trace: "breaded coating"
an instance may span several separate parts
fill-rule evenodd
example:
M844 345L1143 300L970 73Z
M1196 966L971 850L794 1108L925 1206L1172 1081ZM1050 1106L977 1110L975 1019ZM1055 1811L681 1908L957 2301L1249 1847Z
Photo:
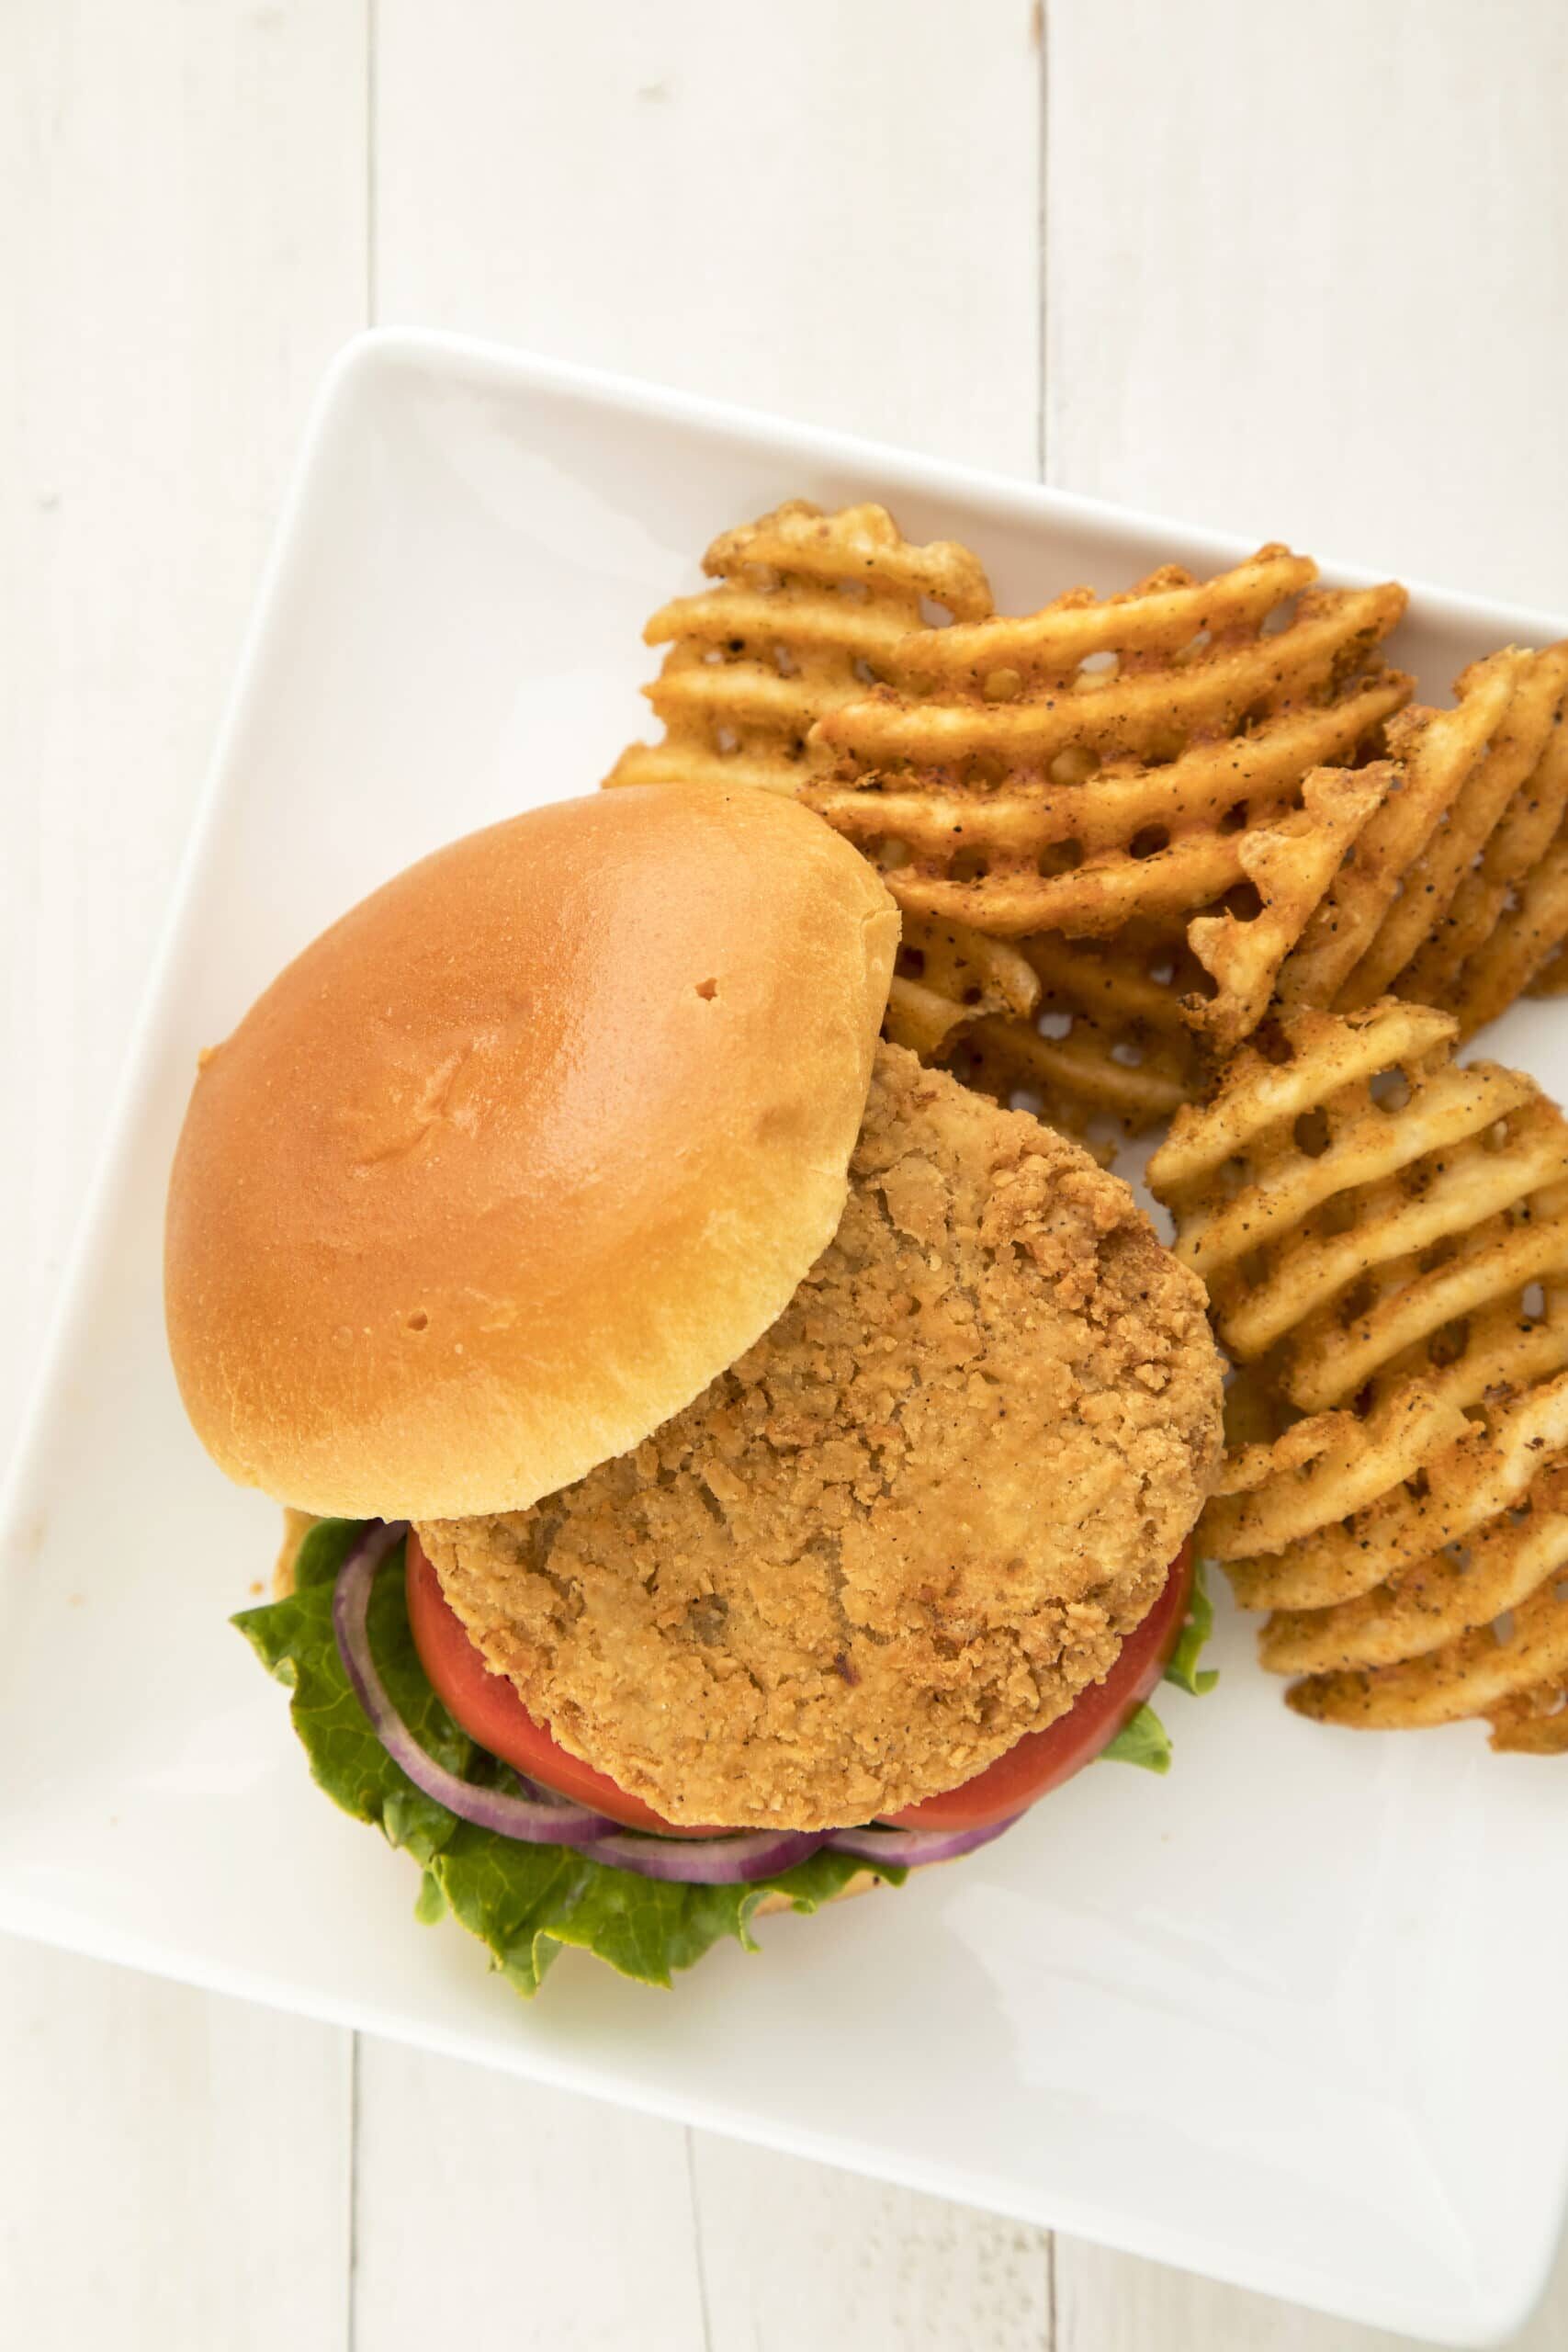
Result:
M1219 1447L1221 1377L1199 1283L1161 1248L1125 1185L1029 1115L1002 1111L896 1046L881 1047L840 1228L779 1320L748 1354L641 1446L522 1513L423 1524L418 1531L453 1606L485 1657L560 1742L679 1825L830 1826L859 1823L964 1781L1103 1676L1152 1601L1208 1490Z

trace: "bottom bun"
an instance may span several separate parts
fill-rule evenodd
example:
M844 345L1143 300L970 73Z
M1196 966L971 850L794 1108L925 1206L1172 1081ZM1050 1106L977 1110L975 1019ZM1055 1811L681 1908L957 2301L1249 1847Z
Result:
M273 1600L285 1600L291 1596L295 1589L295 1567L299 1554L308 1534L320 1521L315 1515L285 1506L283 1512L285 1530L283 1540L275 1562L271 1583Z
M818 1905L818 1908L863 1894L883 1883L875 1872L868 1869L859 1871L834 1895L829 1898L829 1904ZM795 1906L791 1897L781 1890L774 1890L764 1897L751 1915L752 1921L776 1913L794 1910Z

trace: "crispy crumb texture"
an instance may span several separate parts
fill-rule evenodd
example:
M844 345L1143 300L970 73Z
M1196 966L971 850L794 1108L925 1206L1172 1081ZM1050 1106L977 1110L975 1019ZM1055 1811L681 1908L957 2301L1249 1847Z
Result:
M1220 1373L1199 1283L1161 1248L1125 1186L1028 1115L1000 1111L898 1047L882 1046L854 1163L850 1200L836 1237L765 1338L644 1444L522 1513L422 1524L419 1532L450 1600L486 1657L559 1740L678 1824L841 1826L891 1811L968 1779L1026 1732L1046 1726L1111 1665L1123 1637L1145 1614L1207 1492L1220 1442Z

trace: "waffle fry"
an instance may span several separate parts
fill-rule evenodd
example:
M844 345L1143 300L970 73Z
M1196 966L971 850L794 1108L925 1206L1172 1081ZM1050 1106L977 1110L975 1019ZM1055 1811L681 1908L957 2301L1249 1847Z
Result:
M1495 1713L1523 1694L1568 1673L1568 1606L1553 1580L1544 1585L1513 1612L1506 1633L1490 1625L1478 1627L1427 1655L1386 1667L1310 1676L1287 1690L1287 1703L1304 1716L1359 1728L1385 1729L1417 1728ZM1537 1747L1534 1752L1566 1752L1559 1738Z
M1404 610L1403 589L1314 590L1314 565L1271 546L1232 571L1201 584L1173 567L1108 600L1076 590L1033 616L921 632L897 650L896 685L838 704L818 724L813 741L831 773L807 786L807 798L852 840L897 839L906 854L888 883L904 906L1013 938L1042 931L1109 937L1134 918L1163 920L1207 909L1248 879L1241 850L1249 827L1290 810L1310 769L1348 762L1408 697L1410 681L1380 666L1375 650Z
M1511 1507L1444 1549L1434 1552L1394 1580L1338 1605L1276 1613L1264 1629L1258 1650L1264 1666L1281 1673L1311 1673L1387 1666L1424 1656L1517 1608L1550 1577L1568 1574L1568 1471L1560 1464L1530 1482L1525 1517Z
M1529 984L1526 992L1536 999L1552 999L1568 993L1568 943L1549 955Z
M1353 857L1341 867L1278 978L1281 1001L1351 1010L1391 991L1452 1011L1467 1036L1528 986L1568 935L1568 849L1562 839L1568 812L1568 728L1562 723L1568 689L1568 644L1535 653L1509 648L1471 666L1456 683L1457 706L1448 712L1412 708L1392 718L1385 735L1400 780L1361 831Z
M1526 1754L1568 1754L1568 1674L1502 1700L1487 1714L1493 1727L1491 1744L1495 1750Z
M1203 1513L1201 1539L1208 1555L1226 1563L1245 1562L1257 1552L1280 1552L1358 1514L1422 1472L1469 1433L1470 1425L1461 1408L1430 1396L1418 1381L1401 1389L1376 1417L1363 1420L1353 1414L1333 1413L1303 1419L1274 1442L1232 1450L1224 1465L1220 1488Z
M1508 888L1506 907L1499 910L1490 933L1468 955L1450 992L1466 1037L1505 1011L1520 996L1552 997L1568 991L1568 952L1557 944L1568 938L1568 825L1562 825L1531 872ZM1568 728L1558 738L1558 759L1568 755Z
M955 543L912 546L883 507L868 503L827 514L806 501L791 501L759 520L717 537L704 558L704 570L722 585L665 605L646 625L645 642L670 646L659 679L644 690L665 727L661 742L629 746L604 781L611 786L668 781L739 783L793 793L806 775L807 740L815 722L840 703L857 698L880 680L897 678L896 649L922 625L922 598L944 605L956 620L972 623L991 612L990 590L977 559Z
M1015 949L1035 975L1039 994L1029 1016L983 1019L960 1031L947 1058L964 1082L1013 1108L1026 1108L1083 1141L1109 1161L1117 1140L1157 1125L1197 1091L1201 1075L1196 1046L1180 1012L1180 995L1201 975L1179 931L1133 924L1116 943L1063 940L1050 935L1021 941Z
M1403 591L1314 592L1311 561L1270 547L1229 574L1202 584L1173 567L1105 601L1077 590L1028 619L993 619L910 637L895 658L901 683L834 707L813 731L813 755L832 773L807 779L803 797L877 863L908 919L942 917L1017 943L1042 976L1043 997L1032 1019L994 1015L952 1031L951 1066L985 1092L1025 1105L1099 1147L1156 1125L1199 1089L1203 1062L1186 1029L1222 1051L1256 1023L1316 900L1393 776L1386 766L1358 774L1327 766L1361 750L1408 694L1408 681L1377 665L1375 649L1403 610Z
M1185 1006L1189 1019L1214 1048L1227 1052L1255 1029L1269 1004L1280 969L1363 827L1382 803L1397 773L1393 764L1383 761L1360 769L1315 769L1303 780L1303 808L1240 834L1237 849L1246 879L1258 895L1258 910L1198 916L1188 926L1190 948L1215 984L1212 998L1189 998Z
M1208 1555L1224 1561L1243 1608L1333 1615L1337 1610L1416 1571L1447 1545L1464 1543L1491 1520L1523 1508L1544 1455L1568 1443L1568 1395L1550 1381L1472 1422L1462 1416L1446 1430L1436 1415L1425 1424L1412 1398L1404 1400L1407 1444L1396 1454L1375 1414L1360 1429L1354 1415L1334 1415L1334 1442L1304 1478L1279 1470L1260 1490L1252 1511L1231 1515L1211 1503L1201 1539ZM1273 1551L1235 1555L1235 1544L1271 1539L1280 1524L1300 1528Z
M984 1019L1005 1017L1027 1022L1040 1001L1041 978L1015 945L989 939L961 925L906 916L885 1026L888 1036L930 1061L941 1058L964 1033Z
M1567 1750L1557 1689L1568 1661L1568 1122L1526 1077L1491 1065L1453 1066L1456 1020L1435 1008L1391 1001L1346 1015L1286 1011L1230 1062L1211 1102L1180 1114L1148 1170L1152 1189L1176 1216L1178 1254L1204 1275L1221 1335L1244 1365L1220 1487L1199 1522L1200 1551L1225 1565L1242 1607L1269 1612L1258 1643L1264 1665L1298 1679L1286 1695L1298 1713L1344 1724L1394 1729L1483 1715L1497 1745L1540 1754Z
M1279 1060L1252 1046L1235 1057L1213 1102L1181 1115L1148 1170L1152 1188L1177 1217L1177 1252L1206 1280L1222 1339L1242 1363L1270 1356L1274 1385L1295 1406L1313 1412L1343 1403L1392 1363L1462 1317L1472 1317L1568 1266L1568 1212L1550 1196L1568 1177L1568 1125L1526 1077L1483 1064L1459 1071L1447 1061L1456 1025L1449 1015L1390 1001L1356 1015L1284 1014L1269 1038Z
M1536 656L1514 701L1524 759L1534 756L1474 861L1465 858L1445 917L1401 975L1401 992L1454 1012L1464 1035L1482 1023L1471 1003L1470 961L1494 938L1506 939L1531 949L1564 933L1534 925L1534 941L1518 922L1519 900L1551 850L1568 809L1568 733L1563 707L1568 692L1568 644Z
M1495 1747L1545 1754L1568 1751L1567 1723L1555 1720L1562 1694L1540 1679L1564 1659L1558 1621L1568 1621L1568 1373L1564 1373L1470 1419L1415 1383L1359 1423L1353 1413L1333 1413L1300 1422L1274 1444L1236 1457L1198 1530L1201 1549L1225 1561L1242 1606L1272 1611L1258 1639L1261 1662L1274 1672L1306 1677L1286 1695L1298 1711L1326 1720L1394 1729L1487 1713ZM1559 1341L1568 1335L1558 1302Z

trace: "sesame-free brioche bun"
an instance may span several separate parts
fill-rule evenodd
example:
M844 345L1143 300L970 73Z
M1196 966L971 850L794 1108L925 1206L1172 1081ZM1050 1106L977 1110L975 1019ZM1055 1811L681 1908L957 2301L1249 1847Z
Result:
M175 1159L166 1220L165 1296L171 1351L185 1405L205 1446L229 1476L316 1514L437 1519L522 1509L642 1442L746 1351L776 1318L838 1227L897 942L898 914L873 868L816 817L790 800L752 790L657 785L552 805L458 841L399 875L335 923L283 972L200 1069Z

